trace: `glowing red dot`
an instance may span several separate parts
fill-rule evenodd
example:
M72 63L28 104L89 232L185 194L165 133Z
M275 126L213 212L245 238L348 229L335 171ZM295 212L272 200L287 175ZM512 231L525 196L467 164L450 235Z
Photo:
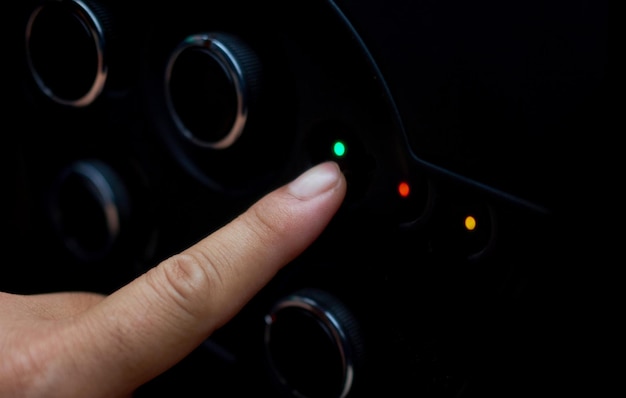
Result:
M409 196L410 192L410 187L408 183L403 181L398 185L398 192L401 197L405 198Z

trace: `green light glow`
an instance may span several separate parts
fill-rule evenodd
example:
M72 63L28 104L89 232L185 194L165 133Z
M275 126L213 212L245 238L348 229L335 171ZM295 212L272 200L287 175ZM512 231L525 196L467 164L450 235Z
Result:
M338 157L342 157L345 155L346 151L346 147L344 143L340 141L336 141L333 145L333 153Z

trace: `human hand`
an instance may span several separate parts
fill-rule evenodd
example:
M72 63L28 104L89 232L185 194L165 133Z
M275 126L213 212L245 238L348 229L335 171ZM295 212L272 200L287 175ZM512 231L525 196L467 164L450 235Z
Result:
M0 292L0 397L103 397L107 398L129 396L141 385L172 367L228 321L284 266L306 249L321 233L338 209L346 194L346 181L336 163L326 162L311 169L292 182L268 194L227 225L181 253L173 256L108 296L79 292L64 292L24 296Z

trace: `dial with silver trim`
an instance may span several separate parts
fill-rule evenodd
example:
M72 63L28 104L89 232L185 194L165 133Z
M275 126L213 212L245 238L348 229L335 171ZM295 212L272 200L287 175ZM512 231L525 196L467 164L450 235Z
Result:
M323 290L309 288L298 291L279 300L265 317L265 350L271 372L281 388L291 396L301 398L345 398L353 388L356 375L363 359L363 342L356 319L346 306L334 296Z
M245 129L251 107L255 101L260 80L261 64L253 50L232 34L220 32L194 34L187 37L174 49L167 64L165 82L165 93L168 108L180 132L194 144L200 147L216 149L226 149L237 141Z
M48 0L43 2L32 11L28 20L26 31L26 56L29 69L38 88L48 97L60 104L76 107L83 107L91 104L102 93L108 77L108 66L107 59L108 44L106 39L107 31L112 29L111 17L103 8L93 1L69 0Z
M130 197L125 185L118 174L108 165L100 160L89 159L75 162L64 169L56 179L52 187L49 202L49 209L53 225L69 252L82 261L91 261L98 260L109 254L116 243L130 215Z

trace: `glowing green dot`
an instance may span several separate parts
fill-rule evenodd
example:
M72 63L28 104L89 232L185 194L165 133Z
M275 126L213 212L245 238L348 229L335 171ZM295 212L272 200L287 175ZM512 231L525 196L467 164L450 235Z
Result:
M346 152L346 148L344 143L340 141L336 141L333 145L333 153L338 157L342 157L344 156Z

